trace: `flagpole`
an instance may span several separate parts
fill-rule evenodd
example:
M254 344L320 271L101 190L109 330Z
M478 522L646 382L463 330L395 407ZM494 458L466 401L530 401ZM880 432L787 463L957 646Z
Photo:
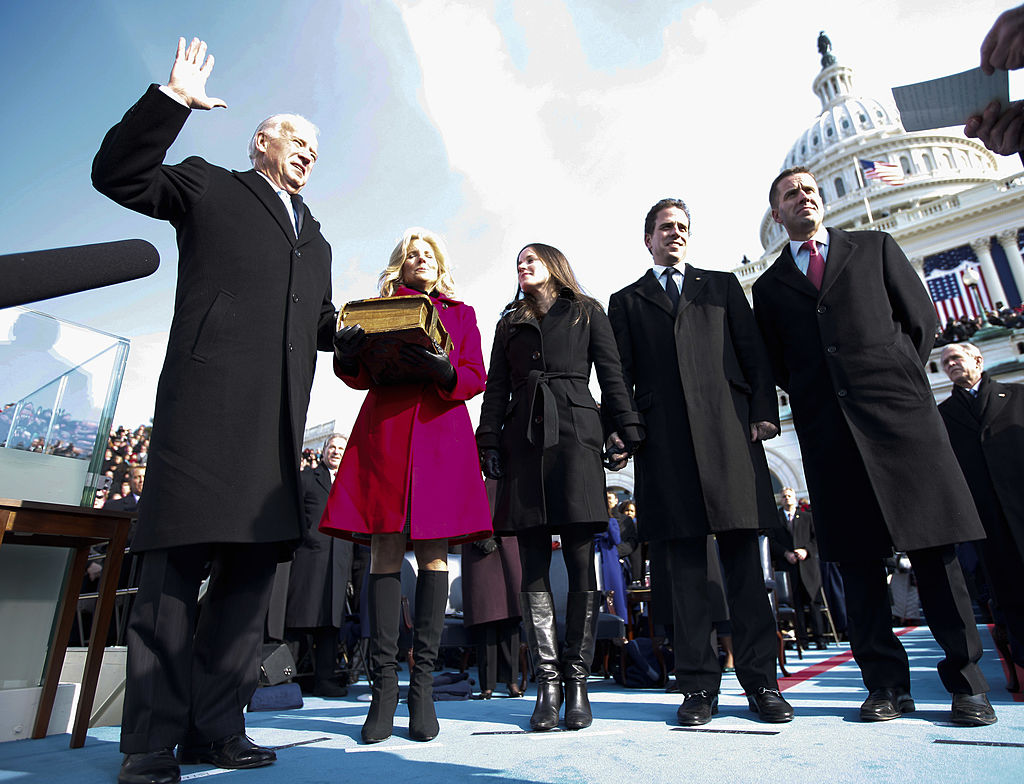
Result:
M862 196L869 223L873 223L873 216L867 196L867 189L866 182L864 178L859 159L855 154L853 160L855 170L859 185L862 191Z

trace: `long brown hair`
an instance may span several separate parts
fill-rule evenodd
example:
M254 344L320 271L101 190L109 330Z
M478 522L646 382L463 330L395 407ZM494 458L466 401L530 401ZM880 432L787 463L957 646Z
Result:
M516 255L517 265L520 255L528 248L532 249L545 266L550 276L550 283L557 292L567 288L573 293L578 305L577 313L572 323L577 323L585 317L589 322L589 307L601 308L600 302L585 293L579 283L565 255L555 247L541 243L528 243ZM534 297L524 292L517 284L515 297L505 308L504 313L514 312L512 321L539 320L543 316Z

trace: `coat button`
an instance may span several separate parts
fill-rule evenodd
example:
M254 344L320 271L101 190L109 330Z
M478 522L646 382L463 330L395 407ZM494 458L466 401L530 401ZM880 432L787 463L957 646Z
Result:
M300 250L296 249L293 252L295 257L299 259L302 255L302 253Z
M847 396L848 393L846 389L839 389L837 393L838 397L842 398Z
M541 355L539 351L534 351L531 355L531 359L535 361L539 360Z
M826 352L832 354L836 353L838 348L834 345L830 345L826 347Z
M288 345L288 349L289 351L293 351L294 349L294 347L292 343L289 343Z
M827 306L823 305L819 305L816 310L816 312L820 315L826 313L828 309Z
M540 424L543 422L543 416L536 416L533 423Z
M298 303L299 301L299 297L298 295L293 293L291 297L291 298L294 303Z

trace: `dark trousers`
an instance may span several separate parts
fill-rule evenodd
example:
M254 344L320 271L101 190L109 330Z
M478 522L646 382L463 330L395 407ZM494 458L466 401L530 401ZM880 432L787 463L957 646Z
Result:
M127 633L127 678L120 744L122 753L140 753L185 744L201 744L244 732L244 710L258 683L260 649L280 543L191 545L146 552L143 556L139 587ZM197 622L198 594L209 562L210 581Z
M477 659L481 691L493 691L498 681L508 684L516 684L519 679L520 618L514 618L483 623L472 627L477 644Z
M1024 577L1024 558L1013 534L1005 518L1000 513L997 519L984 521L987 538L981 542L979 550L984 568L995 603L997 612L1005 623L1011 639L1012 653L1018 664L1024 663L1024 591L1021 584Z
M820 600L820 593L816 596L811 596L801 578L798 566L794 564L794 568L788 570L793 599L795 635L802 648L806 648L808 643L808 624L816 642L823 640L823 621L822 617L823 607Z
M987 692L989 687L978 665L983 651L963 574L952 544L938 547L908 552L917 581L918 591L930 631L945 653L937 668L943 684L950 693L976 694ZM881 559L858 561L842 561L840 567L846 591L848 618L847 632L853 654L869 692L884 687L910 692L910 669L906 651L892 630L891 611L884 566Z
M776 668L776 627L765 586L758 547L757 532L744 530L716 533L732 627L736 674L746 692L751 693L760 687L777 689ZM675 672L681 691L688 693L703 690L716 694L720 689L721 673L717 652L711 645L712 617L708 591L708 575L707 538L699 537L669 540L652 545L667 550L667 574L671 587L674 633Z

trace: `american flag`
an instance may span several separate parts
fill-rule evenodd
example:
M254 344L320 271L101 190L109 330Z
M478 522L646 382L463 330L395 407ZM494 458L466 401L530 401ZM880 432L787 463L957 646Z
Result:
M867 179L877 180L891 186L902 185L904 182L904 175L901 168L897 165L892 163L859 159L859 162Z
M926 283L942 326L951 319L967 316L972 317L983 314L979 312L977 302L979 296L983 309L992 310L992 303L981 271L975 263L963 262L950 271L936 266L926 278ZM978 297L970 293L963 281L963 275L970 269L974 270L980 280L978 284Z

